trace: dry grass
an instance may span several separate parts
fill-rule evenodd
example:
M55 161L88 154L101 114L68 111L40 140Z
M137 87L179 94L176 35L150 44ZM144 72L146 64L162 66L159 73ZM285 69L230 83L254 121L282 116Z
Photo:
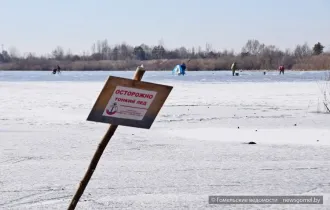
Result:
M325 75L325 76L323 81L318 83L319 88L321 92L322 98L322 105L324 106L324 110L328 113L330 113L330 71L328 71Z
M139 65L143 63L147 70L172 70L174 66L183 62L186 62L189 71L208 70L229 70L232 63L236 60L239 69L248 70L256 70L263 69L274 70L278 68L279 60L272 60L272 63L254 56L247 56L243 57L239 56L223 56L213 59L176 59L165 59L141 61L137 60L102 60L98 61L94 60L70 61L60 61L45 59L34 59L30 60L26 59L10 63L0 63L0 70L50 70L58 64L64 70L72 71L79 70L83 71L86 70L134 70ZM302 59L297 59L294 64L286 63L287 69L300 70L323 70L330 69L330 54L325 54L323 55L307 57Z
M329 54L325 54L323 55L313 56L305 58L299 61L294 66L293 64L293 69L302 70L329 70L330 68L330 56Z

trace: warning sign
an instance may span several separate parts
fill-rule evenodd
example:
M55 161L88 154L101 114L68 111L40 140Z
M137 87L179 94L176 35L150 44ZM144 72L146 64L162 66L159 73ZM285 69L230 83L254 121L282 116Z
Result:
M107 105L106 109L104 111L103 116L109 116L119 118L127 119L142 120L151 104L156 96L157 92L153 91L149 91L140 89L125 87L121 86L117 86Z
M146 82L110 76L99 96L95 104L87 119L89 121L100 122L112 124L143 128L149 129L172 89L174 87Z

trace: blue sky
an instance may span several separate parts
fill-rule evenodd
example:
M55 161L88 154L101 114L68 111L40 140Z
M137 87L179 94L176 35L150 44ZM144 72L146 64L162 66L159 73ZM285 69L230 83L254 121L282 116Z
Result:
M124 42L134 45L144 44L155 45L162 39L166 48L172 48L182 46L188 47L199 46L205 48L206 43L210 43L214 49L221 50L225 49L239 51L248 39L256 39L266 44L273 44L282 49L294 47L305 42L312 45L319 41L330 50L330 0L139 0L12 0L0 0L0 45L3 44L5 49L15 46L21 54L28 52L34 52L38 54L45 54L50 52L57 46L62 46L65 50L69 49L74 53L81 53L85 51L90 51L92 45L95 41L105 39L112 45Z

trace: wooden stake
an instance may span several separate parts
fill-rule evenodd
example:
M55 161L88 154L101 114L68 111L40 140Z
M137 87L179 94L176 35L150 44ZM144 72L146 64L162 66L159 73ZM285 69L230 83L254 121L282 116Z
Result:
M100 143L92 159L85 175L79 185L79 187L71 201L70 206L69 204L68 210L74 210L79 200L88 184L89 181L92 176L101 157L107 145L111 138L114 134L118 126L119 125L110 125L110 126ZM145 71L142 67L139 66L136 70L133 80L137 80L140 81L144 75Z

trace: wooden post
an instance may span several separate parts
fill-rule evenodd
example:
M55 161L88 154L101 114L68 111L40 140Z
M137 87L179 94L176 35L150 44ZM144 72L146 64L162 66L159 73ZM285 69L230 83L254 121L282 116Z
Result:
M79 185L79 187L71 201L70 206L69 204L68 210L74 210L79 200L88 184L89 181L92 176L93 172L94 172L99 161L108 143L115 132L118 126L119 125L110 125L110 126L100 143L92 159L85 175ZM139 66L136 70L133 80L136 80L140 81L144 75L145 71L143 67Z

